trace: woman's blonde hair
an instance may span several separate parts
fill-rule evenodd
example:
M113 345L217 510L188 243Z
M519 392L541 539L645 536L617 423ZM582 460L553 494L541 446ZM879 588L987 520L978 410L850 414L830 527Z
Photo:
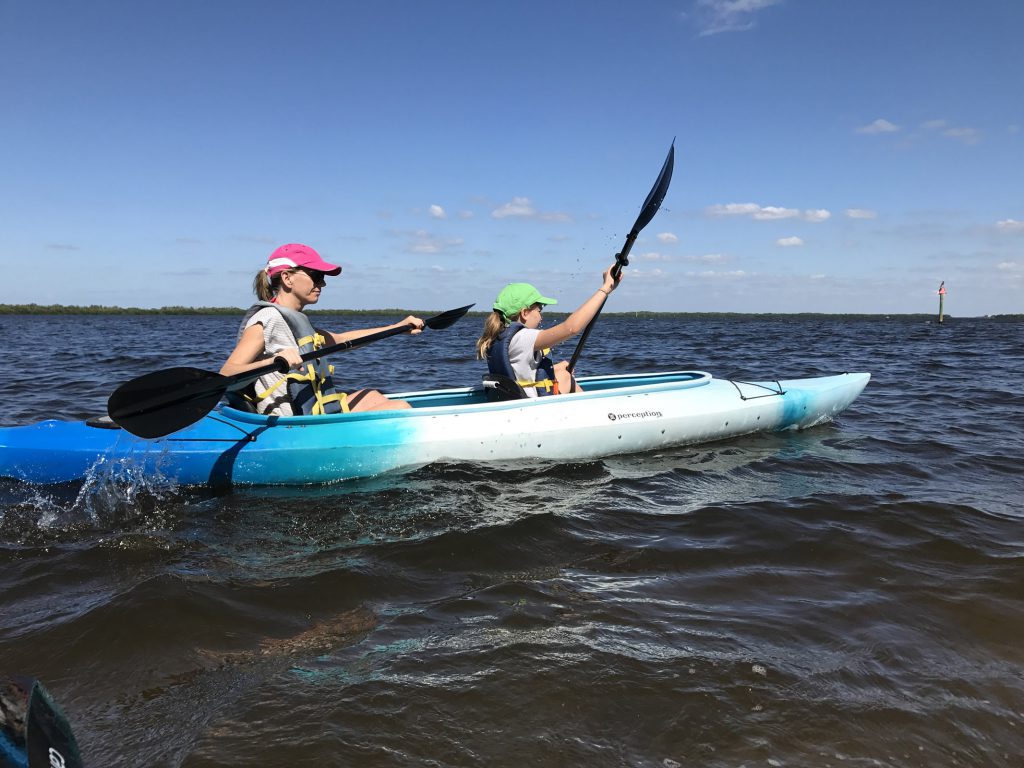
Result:
M270 302L280 289L281 285L281 276L286 273L291 274L298 270L297 267L276 273L274 276L268 278L267 268L261 269L256 275L253 281L253 289L255 294L260 301Z
M476 343L477 355L479 359L485 359L489 350L493 343L498 337L507 325L503 314L500 310L495 310L485 319L483 332Z

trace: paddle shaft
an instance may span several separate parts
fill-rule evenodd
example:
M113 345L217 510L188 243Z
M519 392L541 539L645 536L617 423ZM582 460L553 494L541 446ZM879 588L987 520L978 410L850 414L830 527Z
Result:
M628 265L628 255L641 230L649 223L660 207L670 183L674 164L674 139L660 173L643 206L640 214L626 238L623 248L616 256L616 262L612 269L611 274L616 283L619 281L623 267ZM600 314L607 299L605 295L593 317L584 330L568 365L568 370L570 374L574 371L576 364L588 337Z
M605 295L594 316L585 328L570 360L568 367L570 374L574 371L576 364L589 335L599 316L609 296ZM617 284L620 279L623 266L628 264L628 255L639 233L638 231L631 231L627 237L622 251L616 254L616 262L610 274Z
M163 394L133 402L130 409L118 413L115 422L123 418L145 413L155 408L170 408L209 396L220 395L229 389L238 390L244 388L264 375L272 372L287 373L290 367L284 357L276 356L272 362L252 370L226 377L211 373L207 379L208 385L198 389L184 389L179 397L169 397ZM300 356L304 362L324 355L347 350L385 338L407 332L416 326L407 324L400 327L378 332L352 340L325 347L305 353Z
M389 337L402 334L412 330L416 327L412 322L398 327L376 332L359 338L331 345L304 353L299 357L303 362L339 352L345 351ZM224 390L233 389L242 389L262 376L273 372L286 373L290 368L286 359L280 356L276 356L271 363L252 370L226 377L223 386Z
M410 322L404 325L365 335L355 339L320 348L300 355L303 362L338 352L345 351L387 338L414 330L416 326ZM273 372L285 373L290 369L284 357L276 356L271 363L253 370L227 377L224 383L225 389L241 389L265 374ZM443 312L424 321L424 328L440 330L448 327L466 314L473 304Z
M196 422L213 409L225 391L243 389L263 375L273 372L287 373L290 367L285 357L277 356L269 363L241 373L229 376L193 368L178 367L143 375L123 384L114 391L108 400L108 415L116 424L138 436L148 438L163 436ZM301 360L305 361L366 345L379 340L414 330L416 324L407 323L301 354ZM424 321L424 327L436 330L447 328L467 313L472 304L439 314Z

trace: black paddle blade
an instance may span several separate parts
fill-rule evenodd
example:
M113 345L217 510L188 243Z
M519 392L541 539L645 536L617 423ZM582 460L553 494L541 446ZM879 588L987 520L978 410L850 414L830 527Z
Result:
M27 760L29 768L51 768L56 765L65 768L82 768L83 764L77 743L67 719L39 681L35 681L30 696L27 715Z
M640 214L634 225L632 232L639 233L653 218L659 209L667 193L671 181L674 164L674 141L673 141L660 173L644 204Z
M424 321L425 327L435 330L439 330L448 328L464 316L475 304L471 304L456 309L452 309L427 319Z
M108 414L114 422L129 432L143 438L156 438L172 433L197 421L208 413L218 402L232 380L219 374L189 367L175 367L143 375L119 386L108 399Z
M14 675L0 677L0 766L27 766L31 768L51 768L56 765L72 768L82 768L82 762L77 744L68 721L40 682L25 676Z

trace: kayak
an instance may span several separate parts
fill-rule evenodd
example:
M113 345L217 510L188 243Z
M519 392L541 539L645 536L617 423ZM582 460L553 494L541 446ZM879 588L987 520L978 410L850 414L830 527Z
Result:
M850 373L814 378L753 382L714 378L701 370L585 377L578 380L584 392L531 399L496 400L494 391L482 386L392 394L387 397L409 401L411 410L286 417L260 415L221 405L193 424L161 439L141 439L103 418L75 422L50 420L31 425L0 428L0 476L40 484L84 480L117 467L159 482L210 486L320 483L377 475L443 461L496 462L537 459L558 461L583 460L720 440L752 433L806 428L827 422L850 405L869 382L869 373Z

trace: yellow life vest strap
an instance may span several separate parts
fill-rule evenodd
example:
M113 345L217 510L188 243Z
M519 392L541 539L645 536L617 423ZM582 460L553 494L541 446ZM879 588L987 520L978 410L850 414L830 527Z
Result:
M303 382L308 381L314 384L313 388L316 401L312 411L313 415L324 415L324 404L334 401L338 402L343 413L349 413L350 409L346 393L338 392L325 396L316 385L318 380L315 369L311 366L307 366L308 373L291 372L287 374L264 392L256 392L255 402L261 401L271 396L278 388L289 380ZM333 366L329 366L330 373L333 373Z
M553 381L550 379L544 379L533 382L517 382L521 386L526 387L543 388L550 394L553 388L556 390L554 394L557 394L557 382ZM546 357L550 355L550 348L545 348L541 350L542 355Z
M536 388L544 388L545 390L550 392L551 390L557 383L550 379L543 379L545 380L531 381L517 381L516 383L525 388L529 387Z
M350 413L350 408L348 401L347 394L339 392L324 396L319 389L315 390L316 403L313 407L312 411L313 415L320 415L324 414L324 404L331 402L338 402L341 409L342 413Z
M325 337L318 333L314 332L315 333L297 340L297 346L300 347L308 343L312 343L314 349L319 349L325 346L326 341Z
M337 401L343 413L349 413L350 409L346 393L338 392L327 395L322 394L319 385L323 381L316 376L313 368L308 366L309 374L304 376L296 376L300 380L311 382L316 402L312 410L313 415L321 415L325 412L324 408L325 404ZM325 337L317 332L297 340L298 347L311 343L314 350L324 347L326 343ZM335 370L333 365L327 365L328 375L333 375Z

